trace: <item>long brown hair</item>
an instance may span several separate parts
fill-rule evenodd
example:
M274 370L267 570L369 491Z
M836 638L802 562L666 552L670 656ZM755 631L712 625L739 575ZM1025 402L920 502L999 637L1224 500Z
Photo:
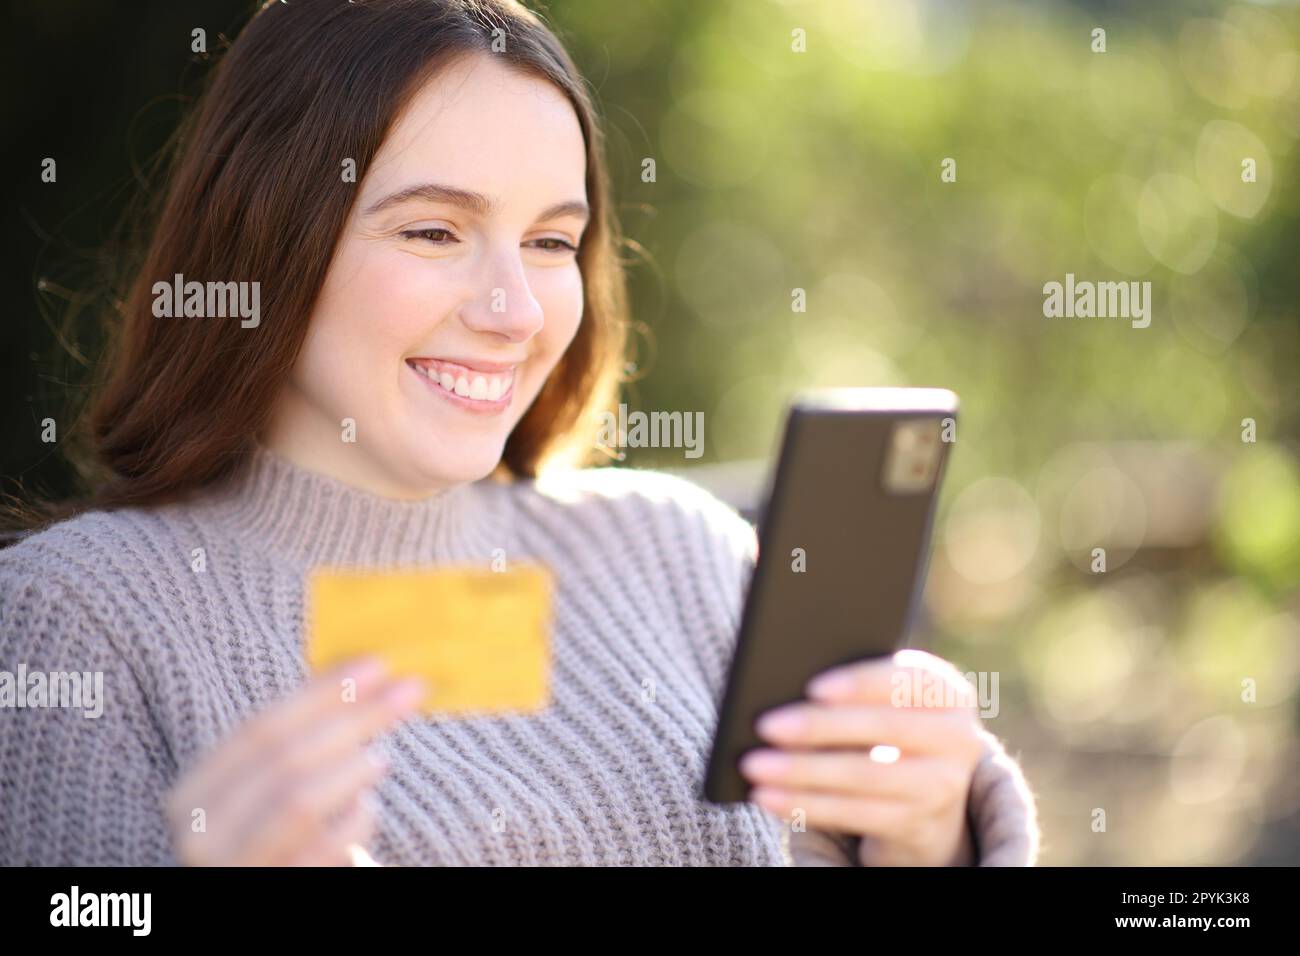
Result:
M560 41L539 17L513 0L295 0L288 4L267 0L215 67L207 87L175 138L168 180L142 257L126 283L105 361L107 376L87 408L85 439L94 491L78 508L155 504L177 499L228 474L244 461L301 349L313 307L365 172L409 98L436 73L461 55L488 51L513 68L551 82L571 100L586 139L588 201L593 213L577 255L584 282L584 317L572 343L507 441L499 470L514 476L532 476L543 461L563 453L576 460L593 446L593 415L615 399L624 354L627 305L619 226L612 212L602 130L584 82ZM260 325L248 330L238 322L155 318L152 285L178 275L261 281ZM356 183L342 177L345 159L355 161Z

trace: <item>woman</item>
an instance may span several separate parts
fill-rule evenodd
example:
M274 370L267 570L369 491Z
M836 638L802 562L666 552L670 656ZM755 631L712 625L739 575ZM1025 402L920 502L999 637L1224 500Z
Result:
M0 659L32 672L77 670L105 675L102 717L49 707L0 714L6 781L0 792L0 854L6 864L328 864L368 859L384 864L1032 864L1037 844L1033 800L1017 767L969 707L914 711L887 706L894 668L920 666L957 685L956 669L927 655L844 669L846 687L821 689L760 731L773 745L744 766L758 802L721 807L700 800L699 785L756 543L751 528L727 506L678 478L626 469L539 469L591 444L593 411L609 404L620 372L625 299L599 129L583 84L559 42L535 16L508 0L299 0L265 4L226 54L184 134L150 244L123 305L120 339L89 421L103 480L89 506L0 552ZM539 715L431 721L413 712L423 689L362 661L312 679L303 665L303 580L314 565L387 567L491 561L543 561L556 575L551 706ZM200 294L178 315L166 299L189 283L256 283L237 317ZM891 764L871 759L872 745L894 742L903 755Z

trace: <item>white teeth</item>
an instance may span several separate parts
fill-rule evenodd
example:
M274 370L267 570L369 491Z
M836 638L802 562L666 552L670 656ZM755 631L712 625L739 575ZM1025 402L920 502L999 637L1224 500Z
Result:
M434 366L412 363L415 370L435 384L462 397L477 401L497 401L511 389L514 377L514 368L496 375L483 375L459 374L444 370L440 372Z

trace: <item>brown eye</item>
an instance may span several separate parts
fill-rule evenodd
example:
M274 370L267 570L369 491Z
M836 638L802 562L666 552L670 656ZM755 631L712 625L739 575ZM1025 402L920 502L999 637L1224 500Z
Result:
M399 234L404 238L411 239L420 239L435 245L445 245L459 242L459 240L449 229L438 227L404 231Z
M534 243L552 243L555 245L543 246L538 245L543 251L554 252L563 252L576 251L576 247L565 240L554 237L546 237L534 241Z

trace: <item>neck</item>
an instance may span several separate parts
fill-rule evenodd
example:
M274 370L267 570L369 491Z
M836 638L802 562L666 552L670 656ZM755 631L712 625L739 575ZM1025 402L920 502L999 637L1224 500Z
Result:
M374 456L368 455L362 446L354 441L346 441L337 424L325 420L321 413L308 405L296 390L289 389L283 397L259 442L266 449L302 469L331 476L346 484L382 497L400 500L422 500L453 487L455 482L433 485L402 481L401 477L374 465Z
M496 548L506 549L504 513L509 500L500 487L488 481L455 485L417 499L393 498L316 471L260 444L231 481L214 490L208 503L250 545L272 552L282 559L314 565L357 566L401 566L456 562L488 563Z

